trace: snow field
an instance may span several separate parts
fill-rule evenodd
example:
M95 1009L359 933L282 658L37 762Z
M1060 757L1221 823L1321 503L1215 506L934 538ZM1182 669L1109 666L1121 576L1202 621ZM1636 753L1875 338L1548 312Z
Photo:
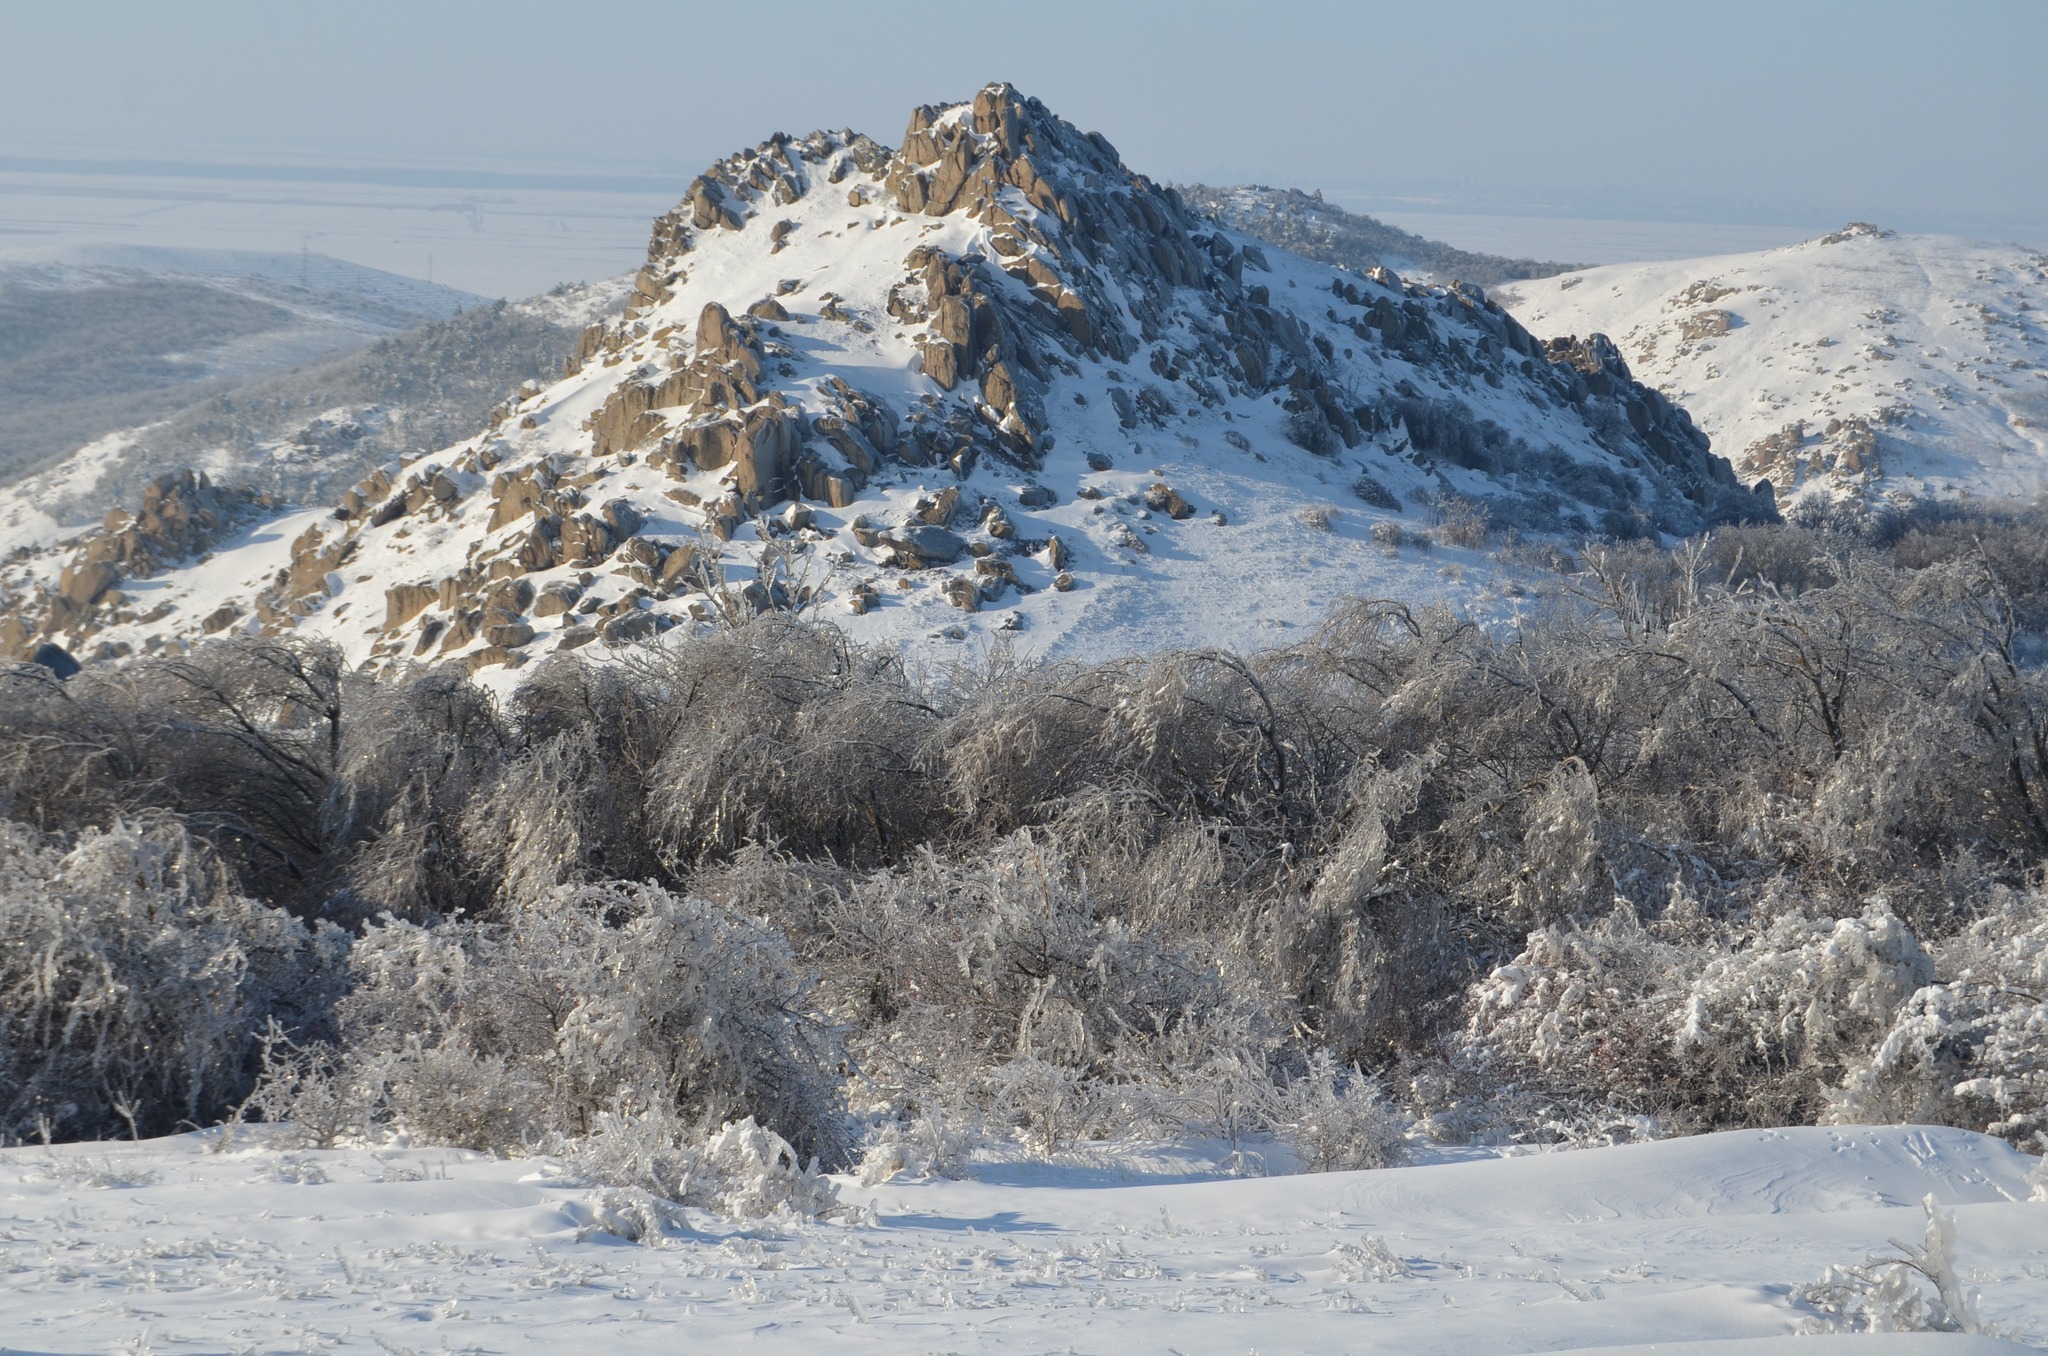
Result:
M1815 1321L1790 1289L1921 1232L1924 1194L1956 1208L1960 1269L1985 1323L2026 1341L2048 1335L2048 1203L2028 1200L2035 1160L1992 1138L1946 1129L1889 1127L1738 1132L1624 1147L1444 1161L1367 1173L1224 1180L1192 1145L1047 1162L979 1162L976 1180L860 1184L841 1178L842 1211L830 1221L770 1220L743 1227L701 1212L653 1244L632 1245L603 1230L592 1191L553 1174L547 1160L497 1160L444 1148L273 1152L244 1137L220 1153L219 1131L135 1144L105 1143L0 1150L0 1350L43 1352L815 1351L1210 1353L1334 1352L1483 1353L1684 1350L1696 1356L1965 1353L2025 1350L1985 1336L1795 1336Z

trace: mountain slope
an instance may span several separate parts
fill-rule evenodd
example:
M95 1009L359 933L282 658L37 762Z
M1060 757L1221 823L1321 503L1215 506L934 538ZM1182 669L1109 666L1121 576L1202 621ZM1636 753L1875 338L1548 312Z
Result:
M1573 270L1575 265L1470 252L1390 226L1369 215L1349 212L1326 203L1319 194L1254 185L1217 188L1198 184L1180 189L1188 205L1214 216L1230 228L1311 259L1361 272L1378 265L1440 281L1460 281L1479 286L1555 275Z
M1840 232L1783 249L1705 259L1611 266L1501 289L1497 297L1524 323L1545 333L1611 334L1638 374L1686 408L1746 477L1768 477L1782 493L1820 494L1871 505L1896 496L1951 493L1991 496L2031 495L2048 483L2048 255L2016 246L1978 245L1945 237L1898 235L1858 223Z
M147 422L242 382L454 314L484 299L322 256L102 248L82 252L78 263L0 266L0 481L26 473L95 438Z
M964 104L917 109L900 152L850 132L776 138L715 166L658 222L627 310L585 334L576 371L550 388L513 397L487 430L442 452L378 472L328 508L261 520L196 481L161 486L150 523L197 522L187 500L221 520L196 536L118 515L71 552L28 553L4 574L14 649L46 636L104 657L234 629L322 634L367 666L459 660L475 671L602 638L613 645L767 606L827 605L858 636L904 646L1017 632L1036 650L1098 655L1190 641L1256 645L1272 626L1311 621L1343 593L1445 590L1438 560L1396 552L1376 521L1476 500L1500 523L1536 530L1683 531L1773 509L1736 480L1682 411L1637 384L1605 343L1543 345L1472 288L1405 287L1389 275L1359 277L1244 241L1121 164L1113 148L1003 85ZM165 571L157 562L207 549L210 556Z

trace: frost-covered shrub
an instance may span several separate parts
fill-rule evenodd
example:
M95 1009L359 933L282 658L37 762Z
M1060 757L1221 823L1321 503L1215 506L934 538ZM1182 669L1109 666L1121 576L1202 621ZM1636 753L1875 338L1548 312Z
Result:
M706 1136L692 1136L671 1112L652 1111L640 1114L600 1113L588 1134L560 1139L557 1148L565 1168L573 1175L609 1191L600 1197L600 1208L635 1223L630 1229L612 1225L610 1230L638 1240L650 1218L667 1222L673 1219L654 1202L701 1208L737 1221L788 1213L810 1218L830 1213L838 1204L836 1185L820 1171L815 1158L806 1165L787 1141L750 1117L724 1124ZM630 1193L640 1193L652 1200L635 1207Z
M356 987L337 1009L343 1049L331 1075L365 1111L364 1135L404 1132L421 1139L510 1153L592 1130L602 1114L658 1112L692 1135L751 1116L782 1133L805 1154L841 1162L848 1140L840 1107L838 1032L820 1013L785 941L762 924L656 887L605 882L557 889L508 912L504 922L451 921L430 927L394 919L366 929L348 957Z
M1279 1092L1268 1114L1281 1140L1291 1149L1307 1172L1373 1170L1400 1162L1406 1151L1406 1120L1383 1095L1377 1083L1354 1070L1341 1069L1326 1051L1313 1054L1304 1073Z
M1495 1064L1568 1098L1598 1103L1620 1101L1645 1109L1668 1100L1675 1072L1671 1048L1671 1011L1687 953L1644 930L1629 914L1616 914L1592 927L1552 926L1530 933L1524 950L1473 988L1467 1005L1470 1015L1458 1046L1462 1059L1478 1065Z
M1887 1031L1850 1070L1829 1112L1836 1120L1941 1122L1981 1129L2027 1146L2048 1129L2048 897L2001 890L1994 911L1936 947L1940 981L1920 988L1898 1006Z
M862 1046L870 1078L903 1081L904 1090L922 1102L920 1080L940 1070L950 1079L973 1078L976 1067L1010 1054L1096 1075L1145 1063L1155 1048L1166 1061L1191 1057L1183 1045L1217 1015L1257 1007L1265 998L1250 976L1234 976L1214 948L1182 942L1138 927L1108 911L1081 869L1053 845L1024 833L999 842L975 860L951 864L929 856L903 872L877 872L834 899L826 926L836 941L825 952L825 964L865 990L865 1001L886 1015ZM889 958L883 970L854 962L856 951Z
M870 1186L899 1177L910 1179L942 1178L961 1179L969 1174L967 1161L972 1141L970 1133L957 1119L927 1110L904 1119L890 1118L866 1139L857 1172L862 1185Z
M68 847L18 824L0 821L0 1142L47 1132L69 1139L167 1133L182 1123L205 1124L225 1112L247 1092L257 1059L256 1035L272 1017L298 1027L323 1023L345 939L329 925L312 926L238 893L220 864L173 819L147 817L84 832Z
M1861 1264L1830 1266L1818 1281L1794 1289L1793 1298L1822 1315L1811 1327L1817 1331L1922 1332L1983 1332L1971 1295L1964 1288L1956 1262L1956 1216L1929 1194L1922 1202L1927 1218L1924 1240L1918 1246L1895 1242L1900 1254L1873 1256Z
M1911 930L1881 900L1871 903L1859 917L1828 920L1791 915L1777 920L1749 944L1710 961L1685 992L1675 1038L1676 1050L1689 1061L1690 1077L1722 1107L1747 1102L1764 1115L1804 1121L1817 1112L1820 1088L1831 1086L1877 1042L1908 998L1933 978L1934 964Z
M1813 1119L1826 1107L1825 1091L1862 1062L1910 998L1933 977L1933 962L1906 925L1878 900L1857 917L1829 920L1789 914L1748 936L1702 945L1644 928L1622 912L1593 927L1549 927L1531 934L1524 951L1471 990L1468 1025L1456 1047L1458 1060L1521 1080L1524 1089L1584 1108L1603 1106L1695 1125L1796 1123Z

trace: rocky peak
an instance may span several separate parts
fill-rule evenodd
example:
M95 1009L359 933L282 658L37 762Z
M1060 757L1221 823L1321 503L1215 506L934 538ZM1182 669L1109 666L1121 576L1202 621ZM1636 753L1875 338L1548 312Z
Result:
M1178 536L1231 528L1230 550L1250 535L1200 485L1252 484L1251 499L1334 484L1383 514L1450 495L1492 500L1505 522L1553 528L1679 529L1768 508L1736 483L1681 411L1639 386L1604 339L1545 346L1475 288L1414 286L1382 267L1357 274L1260 248L1125 166L1107 139L1077 129L1006 84L913 112L900 151L849 131L777 136L710 166L653 226L647 261L621 314L590 329L560 382L519 390L473 438L375 471L326 512L307 510L274 533L244 597L219 598L199 579L158 590L186 635L308 627L346 640L357 663L518 666L529 656L834 595L872 627L900 626L911 597L966 614L1001 601L1071 626L1140 560L1200 560L1225 538L1168 551ZM1180 457L1198 479L1161 468Z

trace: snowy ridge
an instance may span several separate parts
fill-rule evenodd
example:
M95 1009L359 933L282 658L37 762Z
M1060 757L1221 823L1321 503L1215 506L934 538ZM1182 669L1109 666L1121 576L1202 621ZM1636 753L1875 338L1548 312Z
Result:
M197 422L193 407L170 419L102 435L47 467L0 487L0 558L18 550L37 551L85 535L98 525L109 506L129 497L109 488L122 481L148 480L155 470L176 468L180 462L166 462L159 440L179 446L178 421ZM359 448L367 439L387 445L434 411L423 411L399 397L368 402L344 400L320 385L320 376L364 350L352 349L282 376L306 373L310 391L338 401L304 417L282 423L278 431L251 444L220 434L209 444L184 449L183 463L225 485L283 479L300 481L327 473L332 465L350 480L368 468ZM566 285L505 308L545 325L576 329L617 310L630 291L630 275L591 284ZM258 381L229 389L226 400L246 410L253 403L277 403L275 392ZM388 337L385 330L355 335L357 339ZM419 330L398 334L400 342L412 342ZM308 407L302 398L291 403L300 410Z
M1497 288L1496 298L1542 334L1601 332L1612 336L1638 375L1684 406L1745 477L1768 477L1782 495L1816 493L1870 503L1907 495L2027 496L2048 485L2048 255L2021 247L1977 244L1940 236L1899 235L1860 223L1821 238L1774 251L1663 263L1619 265Z
M840 1184L841 1213L823 1221L771 1217L743 1226L691 1209L685 1226L635 1247L610 1232L595 1193L540 1162L409 1147L280 1153L242 1143L217 1153L218 1131L160 1141L0 1149L0 1269L7 1273L6 1342L36 1352L224 1350L765 1351L1176 1352L1194 1356L1271 1352L1483 1353L1685 1351L1697 1356L1987 1356L2035 1349L2003 1338L1945 1333L1840 1336L1793 1288L1921 1233L1923 1196L1956 1211L1957 1263L1984 1326L2025 1342L2048 1333L2048 1204L2028 1200L2034 1159L1995 1139L1950 1129L1894 1127L1736 1132L1632 1146L1314 1176L1226 1180L1191 1155L1125 1156L1120 1173L1070 1165L980 1163L976 1180Z
M1261 247L1209 223L1122 163L1102 137L1078 131L1004 85L964 104L917 109L901 152L848 132L775 139L716 166L661 220L624 315L589 332L576 370L549 388L522 390L476 438L370 477L333 508L304 509L211 542L211 559L144 578L87 570L111 554L88 540L71 557L30 556L0 578L13 609L11 649L47 638L104 658L233 630L323 635L372 668L445 661L506 669L599 639L614 645L768 606L818 606L861 638L911 648L1006 635L1032 651L1094 656L1189 641L1257 647L1351 593L1489 596L1455 577L1478 557L1402 553L1376 524L1441 514L1444 502L1481 502L1497 522L1534 530L1685 530L1773 511L1713 456L1684 413L1636 383L1603 343L1543 345L1473 289L1408 286L1384 270L1362 277Z

